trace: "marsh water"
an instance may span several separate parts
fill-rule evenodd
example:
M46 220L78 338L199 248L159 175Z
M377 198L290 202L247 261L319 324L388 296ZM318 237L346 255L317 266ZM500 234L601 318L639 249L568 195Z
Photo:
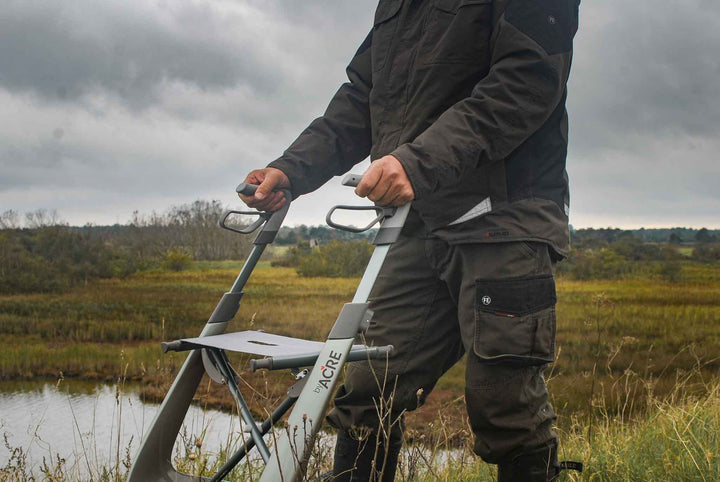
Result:
M148 430L160 404L142 402L138 385L121 386L77 381L61 381L60 383L40 382L0 382L0 436L5 437L0 442L0 469L27 464L22 473L42 480L42 468L45 463L52 469L61 458L64 480L98 480L106 470L122 476L137 452L143 435ZM216 454L223 448L231 447L238 448L242 442L240 438L240 422L235 415L191 405L173 455L183 457L190 450L196 453L195 438L202 438L202 453ZM441 467L466 457L461 449L433 451L422 447L405 448L425 462L430 458ZM320 452L332 459L333 435L321 431L317 441ZM251 451L251 457L260 462L256 451ZM273 435L266 435L266 442L272 444Z
M160 405L142 402L138 394L138 387L131 385L119 386L93 383L63 381L59 383L37 382L0 382L0 433L8 443L0 442L0 468L10 463L17 465L17 459L10 461L14 453L17 458L20 448L27 457L27 465L37 477L44 458L50 465L56 462L58 456L66 460L65 472L84 478L91 474L101 473L104 468L120 467L120 473L124 472L123 461L137 452L143 434L148 428ZM196 435L203 435L202 451L216 451L238 435L239 425L237 417L215 410L206 410L192 405L185 420L186 439L193 445ZM182 437L176 442L178 453L185 451Z

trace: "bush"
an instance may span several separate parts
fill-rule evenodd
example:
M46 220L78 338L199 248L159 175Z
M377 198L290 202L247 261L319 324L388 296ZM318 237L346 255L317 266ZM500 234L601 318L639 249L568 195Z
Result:
M698 261L709 263L720 261L720 244L715 244L711 245L699 245L694 248L692 257Z
M665 260L658 265L657 272L663 280L673 283L679 281L681 278L681 274L682 268L681 263L677 260Z
M270 266L277 267L298 267L302 259L308 256L312 253L312 249L310 247L309 242L305 241L289 248L287 252L281 257L272 261Z
M372 253L373 246L366 241L349 241L345 242L335 241L317 248L310 254L301 259L297 269L299 275L305 277L325 276L330 277L354 277L359 276L363 273Z
M614 279L619 278L631 271L631 266L628 260L613 250L605 248L598 251L572 251L566 265L561 272L568 272L576 279L582 280L593 279Z
M180 248L171 248L166 251L161 264L163 269L175 271L182 271L190 266L192 259L189 254Z
M136 264L133 258L109 245L89 232L61 225L28 229L8 229L0 231L0 293L56 292L64 290L74 285L85 283L98 278L108 278L114 275L125 275L136 271Z

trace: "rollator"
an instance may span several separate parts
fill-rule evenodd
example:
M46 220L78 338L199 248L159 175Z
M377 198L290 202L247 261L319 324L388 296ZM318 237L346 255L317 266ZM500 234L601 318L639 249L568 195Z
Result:
M222 480L255 448L265 465L259 481L264 482L289 482L303 480L310 453L345 363L361 360L392 356L392 345L378 347L355 344L356 337L369 326L372 313L368 308L367 300L390 246L397 240L411 204L395 208L376 206L334 206L325 218L331 227L361 233L380 223L374 242L375 248L352 301L344 305L324 343L254 331L225 333L227 326L239 309L244 287L266 246L273 242L289 208L291 197L289 191L283 191L286 202L280 210L272 213L253 211L226 211L219 222L221 227L242 234L249 234L258 229L253 248L229 292L224 294L198 337L162 343L162 351L190 351L188 356L163 401L143 441L129 474L129 482ZM172 451L187 411L204 373L216 382L227 385L237 405L244 427L242 445L226 462L212 478L192 476L177 471L172 464ZM288 389L286 397L263 422L255 421L238 386L238 378L227 357L226 351L247 353L266 357L249 361L251 370L266 369L271 370L290 369L298 381ZM377 217L365 227L346 226L333 221L333 214L339 210L373 210ZM259 219L241 230L227 224L230 215L255 215ZM284 429L277 430L272 448L262 439L292 407ZM356 187L362 176L348 173L341 184ZM238 193L252 195L258 187L242 183L237 188Z

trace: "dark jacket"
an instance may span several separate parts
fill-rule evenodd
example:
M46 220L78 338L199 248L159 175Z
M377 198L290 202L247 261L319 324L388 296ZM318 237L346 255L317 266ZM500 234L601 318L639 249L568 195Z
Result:
M570 69L573 37L577 29L579 0L379 0L373 28L346 69L349 81L340 87L323 116L313 121L280 158L270 164L288 174L294 197L315 190L333 176L343 174L369 155L373 160L391 153L400 160L411 182L416 196L412 206L428 230L454 243L486 241L532 240L548 242L558 254L565 255L569 248L568 216L569 196L565 165L567 146L566 84Z

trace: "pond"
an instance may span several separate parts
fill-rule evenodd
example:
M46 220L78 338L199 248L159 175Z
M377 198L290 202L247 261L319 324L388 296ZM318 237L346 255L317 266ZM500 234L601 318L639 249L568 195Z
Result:
M57 384L45 382L0 382L0 431L7 443L0 444L0 467L5 467L20 450L26 457L28 469L37 477L44 459L50 465L58 456L66 460L64 472L79 478L101 473L104 468L120 467L120 472L124 473L123 461L135 455L143 435L150 425L160 405L145 403L139 398L137 386L129 385L122 387L95 383L63 381ZM238 435L239 421L235 416L215 410L206 410L192 405L185 420L185 431L187 439L192 441L204 431L203 451L216 451ZM181 440L176 442L179 453L183 453L183 445ZM18 460L14 459L11 464L17 466Z
M57 465L58 457L65 460L62 466L62 480L98 480L105 471L124 475L160 405L141 401L138 385L119 386L96 383L64 380L60 383L40 382L0 382L0 435L4 435L4 441L0 442L0 470L8 467L23 475L14 479L43 478L42 468L45 463L51 468ZM176 445L175 455L183 457L186 453L184 440L193 451L195 436L202 436L202 452L216 455L223 447L238 447L240 423L235 415L191 405ZM461 449L439 449L414 445L404 447L403 456L406 461L413 459L418 467L430 464L437 469L458 464L463 465L472 464L472 457ZM325 461L331 461L334 436L321 431L316 446ZM255 450L250 453L256 465L260 460ZM272 435L266 435L266 441L272 445Z

